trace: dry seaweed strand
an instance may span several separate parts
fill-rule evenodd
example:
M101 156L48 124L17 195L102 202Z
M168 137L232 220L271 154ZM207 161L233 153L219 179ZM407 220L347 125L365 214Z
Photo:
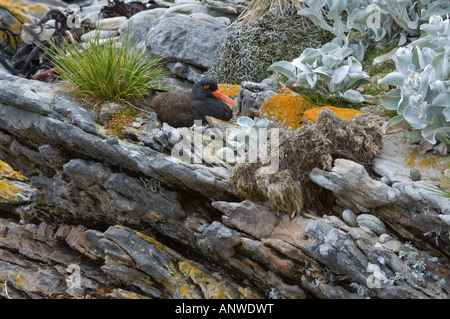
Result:
M294 216L299 214L298 207L302 206L302 211L310 210L320 212L333 206L334 200L332 193L311 181L309 175L312 169L316 167L327 171L331 171L334 159L341 158L352 160L361 164L370 172L372 163L382 146L382 136L381 129L382 119L371 114L357 114L349 121L340 118L327 108L320 112L316 123L308 123L295 130L280 128L280 137L279 154L280 164L278 172L289 172L266 178L257 183L257 171L262 164L241 164L232 168L230 178L230 183L244 198L252 190L258 194L263 194L266 200L270 201L279 210ZM290 187L292 189L301 189L288 194L285 190ZM267 187L272 182L277 185L271 187Z

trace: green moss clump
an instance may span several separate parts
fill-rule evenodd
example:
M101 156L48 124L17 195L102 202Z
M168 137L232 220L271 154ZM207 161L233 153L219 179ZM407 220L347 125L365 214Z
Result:
M137 114L136 110L132 106L127 106L119 111L113 113L108 116L106 125L105 126L109 135L115 136L121 139L125 138L122 132L129 123L135 121Z

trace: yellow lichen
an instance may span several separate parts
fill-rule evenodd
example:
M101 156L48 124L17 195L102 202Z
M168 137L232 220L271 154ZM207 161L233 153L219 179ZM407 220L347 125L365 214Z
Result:
M31 21L26 15L28 10L20 2L16 2L4 0L0 0L0 9L3 9L9 12L14 19L16 21L11 24L2 27L7 27L10 31L17 34L21 34L21 28L24 23L30 23ZM6 35L2 33L0 37L3 41L7 35ZM16 39L20 42L20 37ZM15 44L13 41L12 45L14 46Z
M195 289L195 287L189 284L181 275L171 261L168 268L168 271L171 275L175 281L169 280L164 280L160 282L169 290L175 293L175 295L179 295L188 299L202 299L202 296L199 295Z
M334 112L340 119L350 120L354 115L362 113L362 112L355 110L347 108L342 108L330 106L324 106L320 107L314 108L308 110L304 112L304 118L309 121L314 122L316 121L319 114L321 110L327 108Z
M13 183L9 181L4 180L0 180L0 203L2 204L11 203L20 200L20 199L24 193L24 191L22 188L18 187Z
M448 162L444 160L446 158L438 155L427 154L423 154L425 155L409 156L405 156L404 159L404 163L408 165L409 167L422 168L427 168L432 167L442 171L448 168Z
M13 274L9 274L8 277L13 280L11 280L11 281L16 284L17 287L23 289L24 287L22 283L21 282L23 279L23 275L17 275L17 276Z
M195 288L186 281L177 269L173 263L169 261L168 264L164 264L164 267L167 269L167 273L172 277L169 279L161 279L159 282L168 290L172 292L174 296L181 296L190 299L201 299L201 296L196 292ZM143 240L153 245L157 249L161 251L171 250L151 237L145 235L135 230L132 230L132 233ZM114 226L120 229L128 229L122 226Z
M189 262L184 261L184 262L179 263L179 268L182 273L186 276L191 278L201 288L203 293L207 299L223 299L236 298L236 296L230 296L227 292L220 289L220 283L213 277L209 276L199 269L193 266Z
M221 92L226 95L232 97L234 97L238 95L238 92L241 87L240 85L228 84L218 84L218 87Z
M260 297L248 288L244 288L239 286L236 290L228 284L224 282L219 281L215 278L207 274L193 265L186 261L184 261L179 263L179 269L185 276L190 278L195 283L200 287L206 299L239 299L243 298L250 299L255 299Z
M280 93L276 94L270 98L261 106L260 110L261 116L271 119L281 125L284 125L292 129L296 129L302 126L305 121L303 116L305 111L316 106L305 99L300 95L289 89L283 88Z
M164 247L165 246L153 238L145 235L140 232L133 230L133 234L145 241L149 243L159 250L161 250L162 251ZM121 228L120 226L116 226L117 228Z
M118 291L118 295L119 293L121 297L125 299L150 299L149 297L145 297L143 298L134 293L130 292L120 291Z
M5 178L19 180L26 180L26 177L17 172L11 168L9 164L5 163L5 162L0 160L0 178Z
M2 8L6 10L15 18L21 23L25 23L30 22L29 18L24 15L27 13L26 7L21 4L20 2L14 1L4 0L0 0L0 8Z
M253 291L247 287L246 288L240 287L239 286L239 291L241 294L245 299L260 299L260 297Z

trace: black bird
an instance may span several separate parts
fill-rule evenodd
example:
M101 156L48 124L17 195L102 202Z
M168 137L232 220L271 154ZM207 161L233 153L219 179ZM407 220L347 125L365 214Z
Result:
M151 105L155 111L160 121L168 124L174 127L189 127L193 125L195 120L202 120L202 124L206 123L206 116L210 116L222 120L227 121L232 118L232 111L225 102L236 106L236 102L218 90L218 86L216 81L211 79L206 79L197 82L193 85L192 90L173 91L158 95L152 100Z

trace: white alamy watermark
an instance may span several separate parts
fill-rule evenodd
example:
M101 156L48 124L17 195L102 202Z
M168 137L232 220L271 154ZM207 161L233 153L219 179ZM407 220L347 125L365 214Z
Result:
M80 15L81 9L79 5L74 4L70 4L67 8L66 11L68 14L66 23L69 28L80 28L81 26Z
M371 28L381 28L381 11L380 7L376 4L372 4L368 6L366 10L371 13L368 17L366 21L368 27Z
M187 130L180 132L180 136L171 136L171 140L179 140L173 147L171 151L171 156L180 160L186 163L195 164L207 163L208 164L220 164L227 167L232 165L240 161L251 163L261 162L264 166L261 170L266 174L272 174L277 172L279 168L279 129L275 128L253 128L246 131L242 130L239 134L234 134L231 139L232 129L228 129L224 132L217 128L206 128L202 126L202 121L195 121L192 133Z
M366 280L366 284L368 288L372 289L375 288L379 289L383 287L383 284L387 284L389 281L383 271L381 271L380 266L376 264L369 263L366 271L370 273L371 273Z
M79 265L75 264L71 264L67 267L66 271L71 274L66 277L66 283L69 290L74 289L80 289L81 287L81 270Z

